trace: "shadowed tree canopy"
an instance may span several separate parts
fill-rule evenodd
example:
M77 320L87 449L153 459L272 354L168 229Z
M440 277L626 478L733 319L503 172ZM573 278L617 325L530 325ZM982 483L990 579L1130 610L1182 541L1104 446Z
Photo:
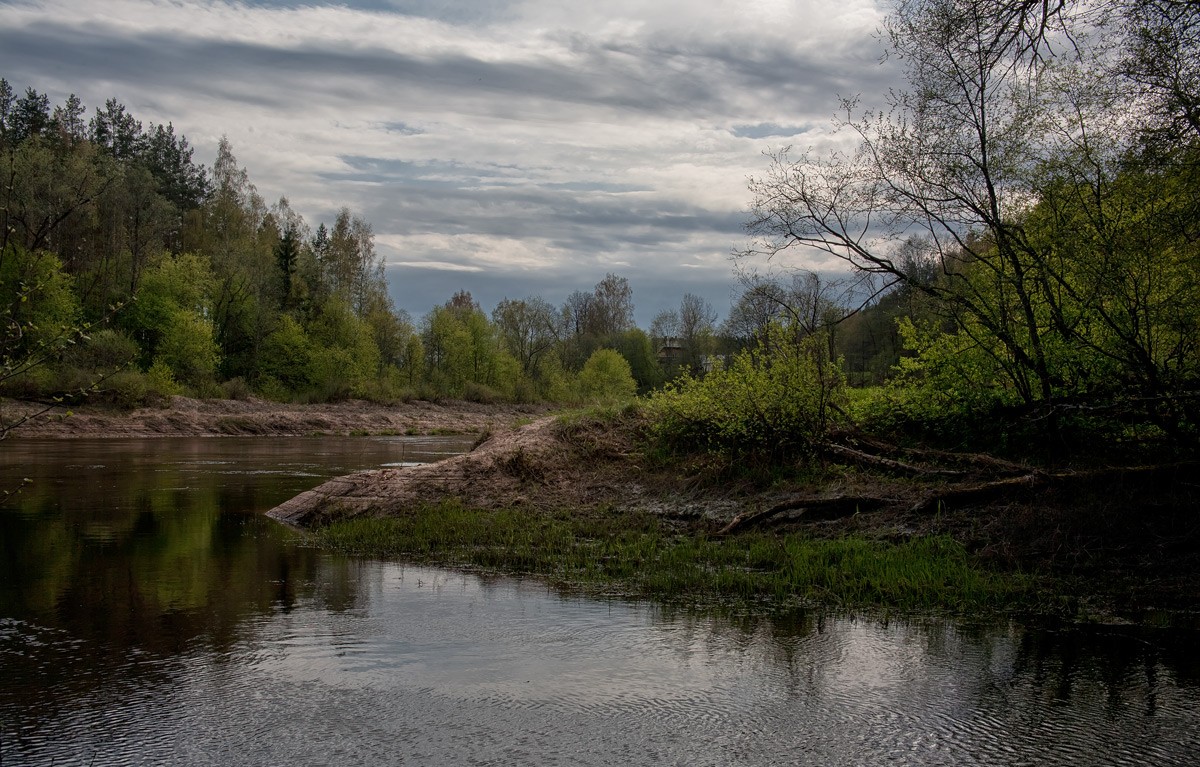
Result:
M1136 3L984 2L976 0L903 0L883 24L890 54L903 64L910 87L893 93L887 111L861 113L847 101L842 126L858 140L853 153L775 153L766 175L752 182L753 204L749 228L758 238L746 256L773 255L787 248L812 249L840 258L856 269L920 291L933 298L981 377L1030 406L1070 397L1139 396L1165 403L1155 416L1165 429L1196 420L1189 394L1200 370L1196 346L1197 266L1197 132L1188 130L1195 89L1197 4L1154 0Z

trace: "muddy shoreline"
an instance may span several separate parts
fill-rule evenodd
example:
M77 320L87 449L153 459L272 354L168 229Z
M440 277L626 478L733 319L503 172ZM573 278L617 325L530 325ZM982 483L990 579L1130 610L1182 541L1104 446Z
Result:
M503 429L546 413L547 407L534 405L483 404L461 401L434 402L414 401L388 405L358 400L310 405L284 404L259 399L237 400L200 400L177 396L160 406L123 410L105 406L55 407L28 420L10 433L9 438L82 438L232 436L286 436L380 434L477 434L493 429ZM6 424L26 414L40 413L45 406L8 400L0 404Z
M93 406L55 409L22 425L10 438L106 438L129 437L479 434L482 442L471 452L432 465L366 471L334 479L271 510L269 516L293 527L311 529L357 517L403 516L450 499L477 510L520 508L541 512L607 516L619 511L647 512L682 535L717 536L735 519L783 504L790 508L755 527L799 531L821 539L854 536L885 542L900 542L930 536L952 536L983 565L1001 572L1036 573L1055 609L1089 615L1137 615L1162 610L1200 616L1200 488L1184 476L1153 487L1115 484L1045 490L1020 487L989 499L922 509L918 499L938 487L938 481L919 481L832 460L795 478L762 484L727 477L697 456L662 461L650 457L640 443L638 416L613 420L552 416L548 407L421 401L387 405L356 401L317 405L287 405L257 400L194 400L176 397L164 406L125 411ZM869 496L888 500L876 507L850 507L829 501ZM7 419L38 406L3 402Z
M684 535L717 536L735 517L800 498L794 510L772 516L757 529L796 530L821 538L857 537L895 543L931 536L952 536L982 565L995 571L1033 575L1043 584L1046 612L1074 619L1121 616L1153 622L1163 612L1200 616L1200 534L1195 523L1196 493L1188 482L1167 483L1156 492L1114 485L1064 493L1022 488L982 501L922 509L919 499L938 485L830 462L805 478L766 485L714 479L701 461L657 463L639 448L636 425L544 417L515 429L497 430L472 452L433 465L362 472L325 483L268 512L271 517L298 528L315 528L352 518L408 515L450 498L472 509L524 508L537 511L608 515L618 510L648 512ZM841 509L827 501L858 494L885 497L891 502L875 508Z

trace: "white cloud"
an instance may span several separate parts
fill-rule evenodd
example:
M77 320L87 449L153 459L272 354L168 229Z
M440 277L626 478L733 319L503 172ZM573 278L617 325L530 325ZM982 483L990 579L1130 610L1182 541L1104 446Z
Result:
M57 99L76 91L90 107L116 96L144 121L171 122L196 145L198 159L210 160L223 133L267 200L285 195L314 225L346 204L372 221L380 248L392 264L469 273L519 275L534 271L567 279L618 268L635 285L685 270L717 283L734 281L727 254L744 243L738 224L747 201L746 178L764 170L763 149L791 144L825 145L839 89L877 91L885 81L876 61L877 4L868 0L676 0L565 4L554 0L451 4L409 2L419 16L335 5L255 6L238 3L152 0L37 0L0 5L0 72L18 87L33 86Z

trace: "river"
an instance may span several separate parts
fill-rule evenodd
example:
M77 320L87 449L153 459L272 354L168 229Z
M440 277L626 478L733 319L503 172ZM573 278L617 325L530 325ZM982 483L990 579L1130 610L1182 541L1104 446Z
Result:
M329 477L363 468L434 460L470 446L461 438L314 438L15 441L0 443L0 490L32 480L0 505L0 765L235 765L492 764L777 765L1194 765L1200 750L1200 633L1192 630L1054 626L813 614L783 621L732 617L561 594L536 581L492 577L339 556L304 547L295 534L263 517L262 512Z

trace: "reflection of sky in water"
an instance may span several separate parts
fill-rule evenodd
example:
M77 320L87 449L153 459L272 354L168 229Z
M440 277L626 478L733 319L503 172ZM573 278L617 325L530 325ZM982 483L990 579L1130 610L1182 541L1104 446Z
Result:
M1197 689L1176 687L1162 668L1158 694L1160 715L1150 720L1138 706L1146 680L1120 680L1129 699L1106 713L1115 691L1105 688L1099 668L1076 673L1077 699L1057 708L1018 656L1020 628L1009 626L964 633L949 623L903 624L830 617L801 631L775 631L765 622L751 632L699 616L669 616L647 606L558 597L536 582L495 581L414 566L362 564L358 602L347 610L300 609L262 621L257 639L236 650L244 684L279 702L298 696L267 718L283 717L296 733L330 726L323 714L298 698L313 694L338 705L332 716L362 737L344 747L356 757L421 754L447 765L457 759L504 760L515 742L529 763L610 763L614 752L635 763L720 764L1187 764L1193 747L1200 747Z
M0 455L0 474L21 465L39 478L25 498L32 508L5 519L5 544L28 556L7 566L0 593L0 656L0 722L6 727L4 764L357 764L1016 765L1190 765L1200 748L1200 667L1194 659L1195 634L1087 629L1060 632L929 620L908 623L812 615L791 624L697 615L669 608L562 597L543 584L350 559L305 549L257 513L274 498L314 484L308 466L326 473L404 461L393 440L117 441L103 444L105 469L82 457L81 444L45 446L54 466L29 465ZM95 489L107 483L133 492L128 498Z

